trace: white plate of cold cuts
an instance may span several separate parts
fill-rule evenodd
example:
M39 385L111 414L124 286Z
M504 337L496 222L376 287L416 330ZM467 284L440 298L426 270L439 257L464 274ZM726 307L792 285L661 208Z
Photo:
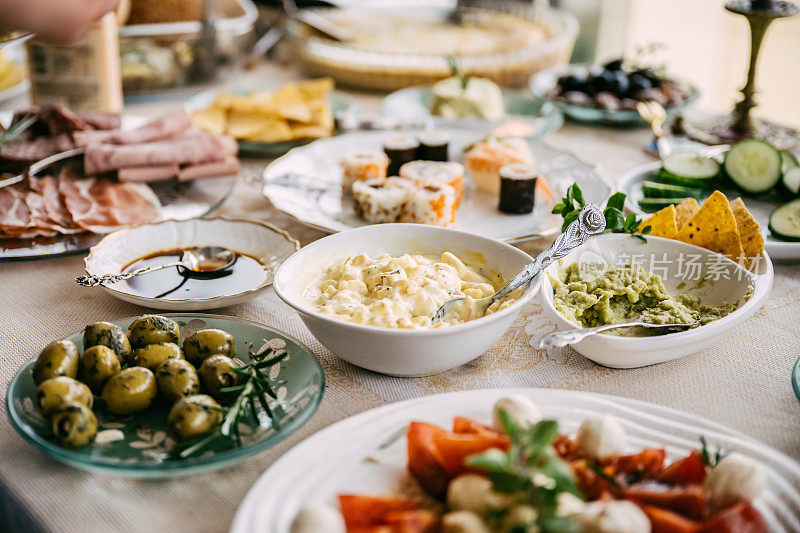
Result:
M573 154L534 140L519 138L487 138L485 132L466 129L443 128L434 130L384 131L356 132L319 140L292 150L265 168L263 193L275 207L295 217L304 224L332 233L374 223L413 222L447 226L510 243L517 243L558 232L562 218L551 213L553 206L575 181L579 184L587 201L601 203L612 190L596 169ZM526 192L503 195L507 191L498 170L513 164L523 165L522 177L537 176ZM510 180L524 187L522 180Z
M1 180L23 172L32 165L49 157L54 161L24 181L0 187L0 260L57 255L87 251L103 235L124 227L170 219L183 220L202 216L216 209L230 194L241 169L233 139L201 132L192 125L191 117L181 108L151 120L136 116L120 116L94 111L77 113L59 105L50 105L29 111L0 115L0 122L7 128L28 116L33 116L33 123L0 148Z

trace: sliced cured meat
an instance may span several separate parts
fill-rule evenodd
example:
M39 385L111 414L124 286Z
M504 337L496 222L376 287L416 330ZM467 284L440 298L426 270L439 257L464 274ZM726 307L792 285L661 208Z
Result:
M27 192L27 187L23 184L15 184L0 189L0 228L6 232L29 227L31 219L30 215L30 211L25 200L25 196Z
M237 151L236 141L229 137L223 137L197 132L173 140L132 145L91 144L87 147L84 159L84 169L87 174L94 174L131 167L152 166L159 166L171 164L195 164L223 159L230 155L235 155Z
M110 130L119 129L121 125L121 119L119 114L112 113L96 110L86 110L78 113L79 117L91 128L95 130Z
M180 169L177 175L179 181L185 181L197 179L227 176L238 174L241 170L241 165L239 159L233 156L228 156L223 160L193 165Z
M133 130L124 131L117 129L109 131L97 131L75 132L74 137L75 142L80 146L85 146L96 143L125 145L126 144L138 144L174 138L188 131L192 125L192 117L182 109L178 109Z
M67 234L79 233L86 230L76 225L71 215L67 209L63 197L59 191L56 178L48 175L38 179L38 183L39 191L42 195L44 207L48 217L57 226L60 233Z
M23 162L33 162L73 148L74 145L69 135L64 134L53 137L44 137L33 140L11 142L0 147L0 158L8 161Z
M64 197L66 206L76 224L85 229L99 233L110 232L120 226L150 222L156 219L159 213L158 199L145 184L119 183L104 179L82 178L66 170L59 177L59 190Z
M58 103L54 103L41 106L37 114L38 120L46 126L51 136L55 136L63 134L70 134L74 132L88 129L88 125L80 116L63 105Z
M169 179L178 175L180 171L179 165L163 165L165 166L142 167L124 168L118 170L118 180L122 182L148 182L159 181Z

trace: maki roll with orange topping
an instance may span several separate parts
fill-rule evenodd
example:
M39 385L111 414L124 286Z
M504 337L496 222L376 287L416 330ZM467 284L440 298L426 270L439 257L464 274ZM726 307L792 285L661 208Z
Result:
M408 179L414 182L421 187L429 185L449 185L455 190L456 196L456 202L455 206L457 207L463 195L463 188L464 168L461 164L454 162L449 162L427 161L420 160L407 163L400 168L400 177Z
M455 220L456 202L456 190L448 184L430 184L423 186L416 186L411 190L406 202L400 221L442 226L452 226Z
M413 188L413 184L401 178L394 177L386 179L373 179L354 182L352 190L355 210L358 216L372 224L394 222L398 221L405 206L409 192Z
M343 192L349 192L354 182L362 180L367 180L377 178L381 179L386 177L389 163L389 158L383 153L376 151L361 151L348 154L343 157L340 164L343 170L342 186Z

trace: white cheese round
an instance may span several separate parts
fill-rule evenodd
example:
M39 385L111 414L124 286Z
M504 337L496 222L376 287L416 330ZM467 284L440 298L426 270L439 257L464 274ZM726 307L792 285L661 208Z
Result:
M442 517L441 526L442 533L493 533L478 514L470 511L463 511L452 511L447 513Z
M595 416L585 419L578 429L577 438L578 443L587 455L592 458L601 460L624 453L626 445L626 437L625 430L614 416L606 414Z
M346 533L346 528L344 520L338 509L328 504L322 503L318 503L301 508L292 523L290 533L318 533L323 531L327 533Z
M627 501L596 501L586 505L583 511L575 516L580 525L582 533L651 533L650 521L645 513L634 503Z
M753 501L765 490L767 481L764 467L756 461L738 453L732 453L722 458L719 462L710 472L705 481L705 488L711 503L717 507L723 507L740 500Z
M541 413L537 406L527 397L521 395L514 394L502 398L494 404L493 413L493 425L496 430L502 431L502 425L498 414L500 410L504 411L518 426L523 427L534 425L541 420Z

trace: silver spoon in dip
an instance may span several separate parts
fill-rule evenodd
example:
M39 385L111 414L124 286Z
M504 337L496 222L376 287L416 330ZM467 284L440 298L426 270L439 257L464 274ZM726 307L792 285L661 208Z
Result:
M220 247L193 247L183 251L180 261L171 262L165 264L141 268L125 273L118 274L94 275L90 274L75 278L78 284L84 286L92 286L113 284L140 275L172 267L180 267L187 270L189 275L193 277L206 278L215 277L235 263L238 257L236 253L226 248Z
M579 328L553 332L541 339L538 348L543 349L553 347L563 347L568 345L575 344L587 337L609 330L613 329L634 327L655 328L690 328L698 325L699 321L688 323L681 323L659 324L644 322L641 318L628 322L612 324L608 324L590 328Z
M528 283L555 260L566 256L575 248L585 243L591 235L602 233L605 229L606 223L602 210L598 206L589 203L579 213L577 219L570 224L563 233L558 236L552 246L538 255L534 261L526 267L505 286L493 295L479 299L467 299L463 297L452 298L443 304L433 316L431 324L435 325L441 322L450 314L457 313L476 318L484 316L488 308L495 302L506 296L514 290Z

